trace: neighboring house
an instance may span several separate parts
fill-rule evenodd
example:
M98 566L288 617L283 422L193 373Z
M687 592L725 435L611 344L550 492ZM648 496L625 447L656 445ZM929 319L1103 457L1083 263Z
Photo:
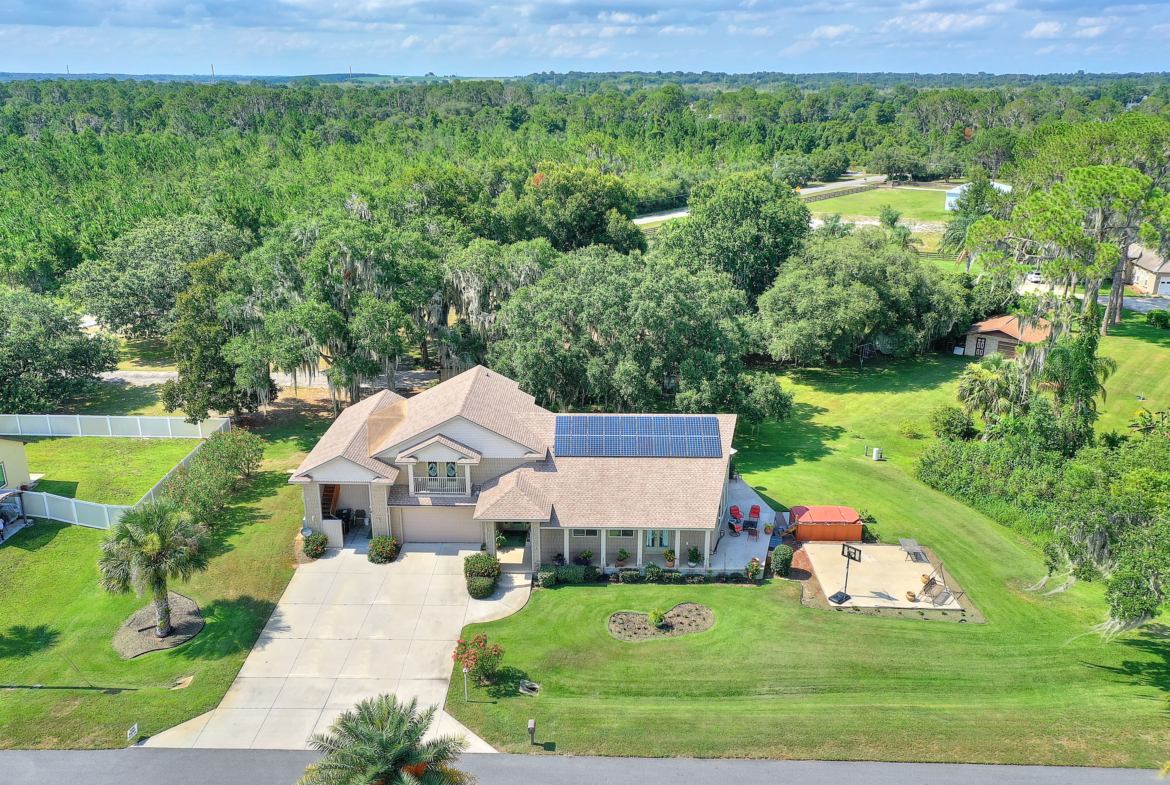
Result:
M14 490L30 483L30 475L25 450L25 441L8 437L0 437L0 489Z
M551 563L558 553L570 560L585 550L593 553L593 563L612 567L619 549L626 549L638 566L656 561L667 548L684 557L690 547L698 547L707 566L730 504L746 503L728 500L729 472L736 415L557 415L542 408L513 381L480 365L408 399L384 390L344 410L289 480L302 486L306 526L328 534L331 547L341 546L344 536L337 509L368 510L373 535L391 535L400 542L447 542L484 543L494 554L496 532L528 531L524 569Z
M1170 296L1170 261L1159 256L1153 251L1138 244L1132 244L1129 249L1130 260L1127 278L1132 285L1144 294Z
M957 209L957 201L972 183L965 183L945 192L945 200L944 209L948 211L952 211ZM1012 187L1009 185L992 181L992 187L1001 192L1011 193Z
M998 352L1010 360L1016 357L1018 346L1022 343L1036 343L1045 340L1051 331L1051 324L1043 319L1037 327L1022 329L1017 317L1008 315L1001 315L973 324L966 334L963 355L968 356L980 357Z

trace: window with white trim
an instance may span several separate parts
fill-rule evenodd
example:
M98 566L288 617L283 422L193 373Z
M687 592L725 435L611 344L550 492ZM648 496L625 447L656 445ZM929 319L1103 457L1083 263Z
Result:
M572 536L577 537L598 537L598 529L572 529Z
M611 536L627 538L632 538L636 535L634 530L615 530Z

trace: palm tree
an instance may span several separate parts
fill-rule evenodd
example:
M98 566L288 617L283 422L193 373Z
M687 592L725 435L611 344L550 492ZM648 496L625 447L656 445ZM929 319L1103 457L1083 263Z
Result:
M970 414L977 411L987 420L1009 413L1014 414L1023 409L1027 392L1026 386L1020 383L1021 368L997 352L982 358L979 362L968 365L960 376L957 394L958 399L966 413Z
M98 563L103 589L116 593L127 593L133 589L141 595L146 590L151 591L156 612L156 637L163 638L172 632L168 594L168 581L174 579L186 580L196 572L206 569L209 561L205 553L207 542L206 529L193 523L187 515L176 513L168 503L151 502L125 512L101 544L102 554Z
M310 745L325 755L309 767L296 785L465 785L475 781L470 775L450 767L467 746L466 739L444 736L423 743L422 739L437 713L434 706L420 712L416 699L401 704L393 695L383 694L361 702L335 719L327 734L315 734L310 740Z

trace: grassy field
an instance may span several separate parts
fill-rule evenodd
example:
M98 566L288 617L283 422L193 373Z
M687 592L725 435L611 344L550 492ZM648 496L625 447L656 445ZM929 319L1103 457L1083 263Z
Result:
M129 661L122 660L109 645L114 631L147 599L107 595L97 587L96 563L101 532L57 523L40 523L17 534L0 548L0 708L0 747L95 748L124 746L126 729L138 722L143 735L153 734L214 708L233 679L292 574L294 538L302 516L300 490L287 485L287 469L294 468L331 421L327 407L279 403L267 421L257 417L257 431L268 440L262 471L220 515L215 526L210 570L171 588L198 601L208 625L194 640L174 650L147 654ZM177 679L195 676L188 689L171 690ZM119 415L138 404L132 402L125 408L108 412Z
M140 439L97 437L24 437L28 443L26 449L30 472L46 474L36 487L39 491L96 503L127 505L134 504L200 443L201 439Z
M117 365L118 370L169 371L177 370L173 357L163 341L159 339L145 339L129 340L122 338L120 342L120 348L119 361Z
M1122 325L1111 328L1109 336L1102 340L1101 353L1118 361L1119 369L1106 383L1107 398L1099 407L1100 418L1097 429L1106 431L1115 429L1124 432L1136 411L1143 407L1156 411L1170 409L1170 332L1145 325L1145 315L1125 310ZM1145 396L1145 401L1137 400L1139 395Z
M785 372L784 384L797 395L795 415L788 423L764 425L755 438L738 438L736 462L744 477L777 507L801 503L842 504L868 509L876 518L875 532L886 542L909 536L934 549L989 622L981 626L861 616L803 608L795 585L777 581L764 587L566 587L535 593L525 609L510 618L465 629L465 635L483 631L507 649L504 686L474 690L471 703L463 703L459 680L453 680L446 709L493 744L509 752L529 752L525 720L536 717L543 749L560 753L904 760L1154 767L1170 754L1170 722L1163 700L1170 688L1170 628L1155 624L1108 644L1084 633L1104 616L1101 585L1081 584L1051 597L1025 590L1046 572L1039 551L1009 530L913 479L913 463L929 440L904 438L896 432L901 419L914 420L925 433L928 410L953 398L965 359L939 355L920 360ZM716 628L701 635L633 645L609 637L605 622L613 611L666 608L683 601L704 602L716 612ZM1119 334L1108 346L1134 349L1118 376L1149 364L1149 358ZM518 697L513 685L522 675L543 685L539 698ZM878 464L862 455L864 444L883 446L890 460ZM1158 359L1165 374L1168 352Z
M57 413L89 415L114 415L169 416L164 410L161 400L162 385L140 386L128 386L105 383L94 384L84 396L64 403Z
M944 209L944 192L940 190L909 188L880 188L810 203L809 208L817 215L839 213L845 216L878 216L882 206L888 204L901 211L903 219L908 220L946 222L952 217Z

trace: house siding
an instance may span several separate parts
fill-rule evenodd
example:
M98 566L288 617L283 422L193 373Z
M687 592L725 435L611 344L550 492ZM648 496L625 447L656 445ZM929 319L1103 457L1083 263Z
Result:
M528 448L460 417L457 417L429 429L403 443L393 444L376 455L383 460L392 461L402 451L440 434L454 441L472 448L483 455L490 455L498 457L512 457L520 459L528 452Z
M966 340L964 348L964 356L975 357L977 339L981 337L986 339L986 345L984 356L996 353L1000 353L1013 356L1019 343L1013 339L996 334L971 334L966 336Z

